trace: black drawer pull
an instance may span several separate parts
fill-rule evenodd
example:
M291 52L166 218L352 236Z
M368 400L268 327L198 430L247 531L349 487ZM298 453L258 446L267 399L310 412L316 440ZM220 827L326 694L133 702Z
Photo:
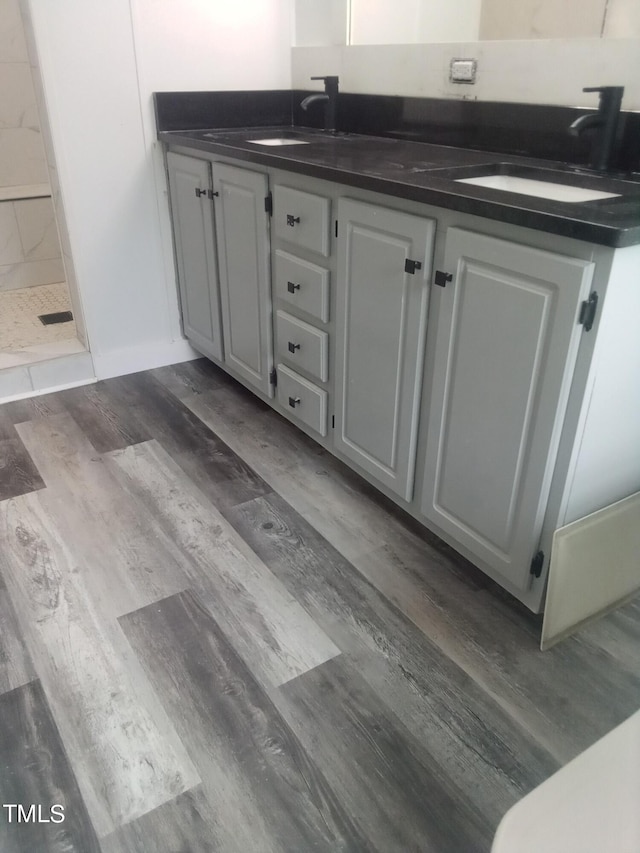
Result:
M207 196L208 191L205 189L195 188L195 196L199 198L203 196Z
M445 272L446 271L436 270L433 283L441 287L445 287L448 282L451 282L453 277L452 274Z
M300 284L296 284L288 280L287 284L287 288L289 293L293 294L296 290L300 289Z
M288 342L288 351L291 353L295 353L296 350L300 349L301 345L299 344L295 344L292 342Z
M298 397L293 397L289 396L288 400L289 404L290 407L295 408L295 406L301 402L300 398Z
M405 273L411 274L415 274L416 270L422 269L422 265L420 261L411 260L406 258L404 268Z
M288 226L294 227L296 223L300 223L300 216L296 217L290 214L287 214L286 217Z

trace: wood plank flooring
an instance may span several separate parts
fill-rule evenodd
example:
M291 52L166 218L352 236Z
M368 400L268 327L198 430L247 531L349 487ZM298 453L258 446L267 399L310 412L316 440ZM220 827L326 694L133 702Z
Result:
M99 851L98 842L40 683L33 681L23 686L2 694L0 698L0 754L1 758L0 791L3 813L0 823L0 849L4 851L30 851L49 850L59 853L91 853ZM42 822L18 823L17 807L21 804L27 813L34 804L41 807L39 812Z
M367 851L382 853L488 851L500 817L515 801L640 707L640 601L632 602L544 654L538 651L539 621L435 537L407 518L360 478L205 359L0 406L0 803L65 808L64 823L8 820L8 809L0 808L0 851L136 853Z
M181 554L190 555L183 563L190 587L196 591L257 676L266 686L283 683L340 653L339 649L247 545L241 537L216 509L184 476L179 468L156 442L145 442L106 457L120 475L123 487L158 520Z

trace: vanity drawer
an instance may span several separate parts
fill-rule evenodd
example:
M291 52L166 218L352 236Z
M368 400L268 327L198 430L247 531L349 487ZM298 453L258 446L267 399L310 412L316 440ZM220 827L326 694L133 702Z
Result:
M277 347L279 357L324 382L328 380L328 334L301 320L283 311L277 311L276 317L277 339Z
M321 435L325 437L327 430L327 392L321 389L280 363L277 369L278 378L277 389L278 400L282 406L299 419Z
M273 192L273 224L276 237L325 256L329 256L330 248L329 231L330 201L325 197L275 184Z
M329 321L329 271L308 261L297 258L281 250L275 250L275 292L279 299L325 323Z

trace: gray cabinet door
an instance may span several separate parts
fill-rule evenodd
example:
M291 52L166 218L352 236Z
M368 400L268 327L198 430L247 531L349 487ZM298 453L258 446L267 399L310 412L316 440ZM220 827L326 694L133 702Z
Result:
M338 271L336 317L336 354L335 447L407 501L413 493L414 470L432 247L435 229L435 221L343 198L339 204ZM405 271L406 260L420 263L413 274Z
M213 188L218 194L215 198L216 220L221 288L222 317L225 343L225 362L236 371L248 382L270 396L274 395L269 376L273 364L269 259L269 225L265 205L268 188L267 175L219 163L213 163Z
M184 334L197 349L222 361L223 353L218 278L212 203L207 194L211 184L210 167L208 161L168 152L167 159L174 238Z
M530 565L538 542L582 328L578 322L581 300L587 297L594 264L454 228L448 229L446 241L445 268L454 278L444 289L433 287L429 333L436 337L427 428L426 464L420 512L518 589L526 589L530 582Z

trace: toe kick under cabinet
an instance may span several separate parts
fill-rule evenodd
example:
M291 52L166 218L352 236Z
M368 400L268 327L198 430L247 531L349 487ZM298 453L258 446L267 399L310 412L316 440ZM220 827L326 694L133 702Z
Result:
M640 362L635 319L640 315L640 247L613 249L276 170L252 167L181 148L166 154L184 334L197 349L230 372L535 611L541 610L554 530L638 491L640 485L639 414Z

